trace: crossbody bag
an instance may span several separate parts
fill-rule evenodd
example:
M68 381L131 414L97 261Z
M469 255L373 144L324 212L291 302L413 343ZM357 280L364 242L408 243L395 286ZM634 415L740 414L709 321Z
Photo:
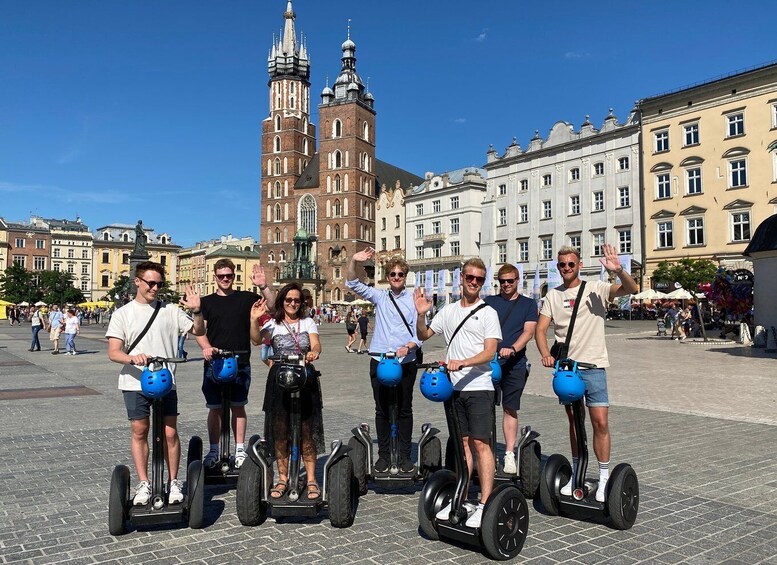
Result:
M569 348L578 310L582 297L586 281L581 281L580 289L578 291L570 322L569 328L567 332L566 339L563 343L559 342L555 342L551 349L550 353L556 360L565 359L568 357Z

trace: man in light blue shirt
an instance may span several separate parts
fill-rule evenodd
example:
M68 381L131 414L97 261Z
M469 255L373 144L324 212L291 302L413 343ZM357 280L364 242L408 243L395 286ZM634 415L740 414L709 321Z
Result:
M49 318L50 338L53 343L53 349L52 354L59 354L58 344L60 335L62 330L61 323L62 325L63 315L58 306L55 304L51 306L51 310L49 314Z
M420 340L416 337L415 322L417 313L412 294L404 288L409 267L403 258L390 258L385 267L390 287L388 291L379 290L362 283L356 276L356 264L374 258L375 252L371 247L352 255L346 272L347 286L357 294L375 305L375 327L370 347L374 353L396 352L403 369L403 375L397 391L399 405L398 438L400 469L404 472L413 472L414 465L410 456L413 422L412 399L417 370L417 363L421 363ZM381 386L377 379L378 357L372 357L370 364L370 375L375 403L375 427L378 439L378 458L373 468L380 473L388 471L390 459L390 427L388 418L391 396L389 387Z

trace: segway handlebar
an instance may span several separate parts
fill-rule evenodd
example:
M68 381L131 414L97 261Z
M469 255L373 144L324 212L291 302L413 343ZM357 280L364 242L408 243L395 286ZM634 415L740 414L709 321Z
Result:
M183 363L187 361L185 358L171 358L156 356L147 356L148 365L152 364L173 363Z
M441 361L440 361L435 362L423 363L417 365L417 368L422 369L433 368L437 369L441 368L445 368L445 362Z
M570 358L565 358L567 359L562 359L558 361L560 366L567 366L572 367L575 363L579 369L594 369L598 367L596 364L592 364L578 361Z
M367 354L369 356L378 356L378 357L382 356L387 359L397 358L397 353L394 351L382 352L378 352L368 351Z
M219 358L223 359L231 357L235 357L239 355L248 353L247 350L234 351L222 349L218 349L217 351L213 353L213 358Z
M301 361L305 362L305 355L301 353L295 353L293 354L276 354L267 357L267 360L276 362L289 363L297 363Z

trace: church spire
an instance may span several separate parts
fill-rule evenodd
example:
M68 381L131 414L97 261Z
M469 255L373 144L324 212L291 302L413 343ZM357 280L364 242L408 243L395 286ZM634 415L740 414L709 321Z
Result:
M310 63L305 45L300 48L297 41L295 25L296 14L293 9L292 1L288 0L284 18L285 22L283 30L277 40L273 39L273 43L268 60L268 72L271 78L282 76L296 76L308 80L310 75Z
M282 51L287 54L295 54L297 43L294 22L296 14L294 13L291 0L288 0L286 11L284 14L285 24L283 36Z

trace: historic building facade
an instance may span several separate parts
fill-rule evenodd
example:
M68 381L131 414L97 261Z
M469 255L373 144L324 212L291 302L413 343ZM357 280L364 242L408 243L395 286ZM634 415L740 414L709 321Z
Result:
M30 218L30 225L49 230L51 239L50 254L50 269L55 271L68 272L73 276L73 286L81 291L87 301L92 299L92 274L93 268L92 235L88 226L83 223L79 216L75 220L59 219L51 219L34 216Z
M17 264L36 275L37 272L50 269L50 259L51 233L47 228L24 223L7 222L8 255L6 268L12 264Z
M376 203L376 225L375 287L388 289L389 285L386 276L385 264L391 258L397 257L406 258L405 212L405 190L398 181L394 187L382 187Z
M236 274L234 286L237 290L250 290L256 292L256 288L251 283L251 275L254 264L259 263L259 251L254 239L250 236L238 238L234 237L230 234L216 239L199 242L191 247L181 249L177 255L177 266L176 289L179 294L183 294L187 285L193 285L203 296L216 291L216 285L214 271L215 262L222 258L228 258L234 262Z
M646 262L648 278L662 260L673 262L685 257L710 259L725 267L753 269L750 260L743 253L756 227L777 211L777 63L691 87L641 100L638 105L641 114Z
M8 242L8 225L3 218L0 218L0 272L4 272L9 264L9 254L10 246Z
M600 129L595 128L587 117L577 132L568 122L557 121L544 141L537 131L525 150L514 140L501 157L493 148L488 151L486 169L488 176L487 191L483 205L482 234L482 257L495 268L504 263L523 264L525 282L539 269L541 280L547 280L547 261L555 261L558 248L567 245L580 249L584 276L598 276L604 243L614 244L619 253L632 255L632 273L639 277L638 270L643 263L640 237L639 126L634 112L621 125L611 110Z

